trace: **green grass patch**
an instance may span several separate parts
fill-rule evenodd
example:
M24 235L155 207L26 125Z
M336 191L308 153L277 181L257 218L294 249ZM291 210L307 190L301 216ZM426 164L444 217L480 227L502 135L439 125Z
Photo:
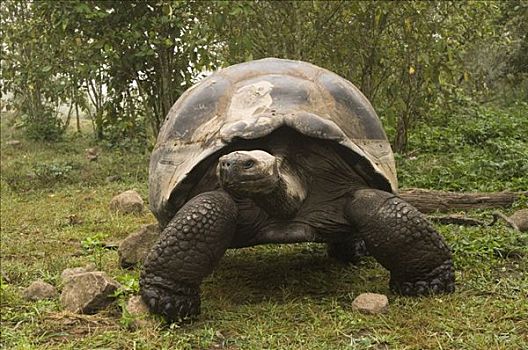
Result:
M528 103L519 103L511 107L502 109L491 107L482 107L465 110L461 110L459 115L450 117L432 119L427 123L421 123L410 136L410 151L404 155L396 155L400 187L416 187L445 190L462 191L479 191L524 190L528 189L528 127Z

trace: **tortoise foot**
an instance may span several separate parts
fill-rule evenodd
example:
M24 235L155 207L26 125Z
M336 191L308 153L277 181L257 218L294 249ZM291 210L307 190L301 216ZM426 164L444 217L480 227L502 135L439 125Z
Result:
M142 286L141 291L142 298L149 308L151 312L158 314L164 317L166 321L170 323L177 322L182 322L189 321L197 317L200 313L200 299L199 288L196 288L182 284L172 286L168 288L157 285L146 284Z
M407 296L416 296L440 294L446 294L454 292L455 288L455 279L453 266L450 259L443 264L439 266L423 277L416 278L411 281L407 281L404 279L400 279L394 276L391 276L390 285L391 290L399 294Z

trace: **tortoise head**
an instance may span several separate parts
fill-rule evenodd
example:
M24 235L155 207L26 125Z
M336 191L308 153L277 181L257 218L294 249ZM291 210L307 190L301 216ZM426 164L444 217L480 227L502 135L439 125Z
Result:
M235 151L219 158L217 169L217 176L222 187L228 192L244 196L249 196L268 193L275 189L279 181L279 171L280 159L262 150L253 150L251 151Z

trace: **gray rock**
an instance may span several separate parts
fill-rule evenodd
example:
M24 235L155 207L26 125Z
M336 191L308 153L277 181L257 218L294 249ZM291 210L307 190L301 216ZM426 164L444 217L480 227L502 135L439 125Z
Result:
M89 148L85 150L86 152L86 159L90 161L96 161L98 158L98 150L95 148Z
M41 280L38 280L33 282L33 283L23 290L22 294L24 299L32 301L55 298L58 294L56 288L52 285Z
M13 146L13 147L18 146L21 144L21 141L17 140L11 140L6 142L6 145Z
M147 305L145 304L140 296L131 296L127 302L126 308L128 313L132 316L141 316L148 315L149 311Z
M121 180L121 176L119 175L110 175L105 178L105 181L108 183L117 181Z
M143 301L140 296L132 296L127 302L126 306L126 310L131 319L130 327L135 329L142 328L150 327L156 325L156 320L152 318L149 312L147 305Z
M65 283L69 277L79 274L87 272L91 272L96 270L96 268L95 264L91 263L92 264L89 264L84 267L80 267L68 268L64 270L61 274L61 277L62 283Z
M128 190L116 196L111 200L109 205L111 210L115 212L119 212L127 214L134 213L141 213L144 207L144 203L140 195L136 191L132 190Z
M66 281L60 299L62 306L69 311L78 313L93 314L109 305L114 300L111 296L120 286L120 284L106 275L104 272L96 271L71 275Z
M519 231L524 232L528 231L528 209L523 209L516 211L510 218L510 220L516 225L519 230Z
M356 297L352 304L352 308L366 314L375 314L384 313L388 311L388 305L389 305L387 296L382 294L370 293L363 293Z
M131 234L125 239L123 240L118 249L119 263L122 268L129 268L133 267L139 263L143 263L148 253L153 245L159 238L161 231L158 224L149 224L141 227L138 231Z
M9 276L5 271L1 271L1 278L4 280L1 282L10 283L11 283L11 280Z

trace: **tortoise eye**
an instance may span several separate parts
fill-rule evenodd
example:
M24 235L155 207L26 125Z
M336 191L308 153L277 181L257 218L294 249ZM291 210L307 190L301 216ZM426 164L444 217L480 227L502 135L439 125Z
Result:
M252 168L255 163L253 160L248 160L243 163L243 167L246 169Z

